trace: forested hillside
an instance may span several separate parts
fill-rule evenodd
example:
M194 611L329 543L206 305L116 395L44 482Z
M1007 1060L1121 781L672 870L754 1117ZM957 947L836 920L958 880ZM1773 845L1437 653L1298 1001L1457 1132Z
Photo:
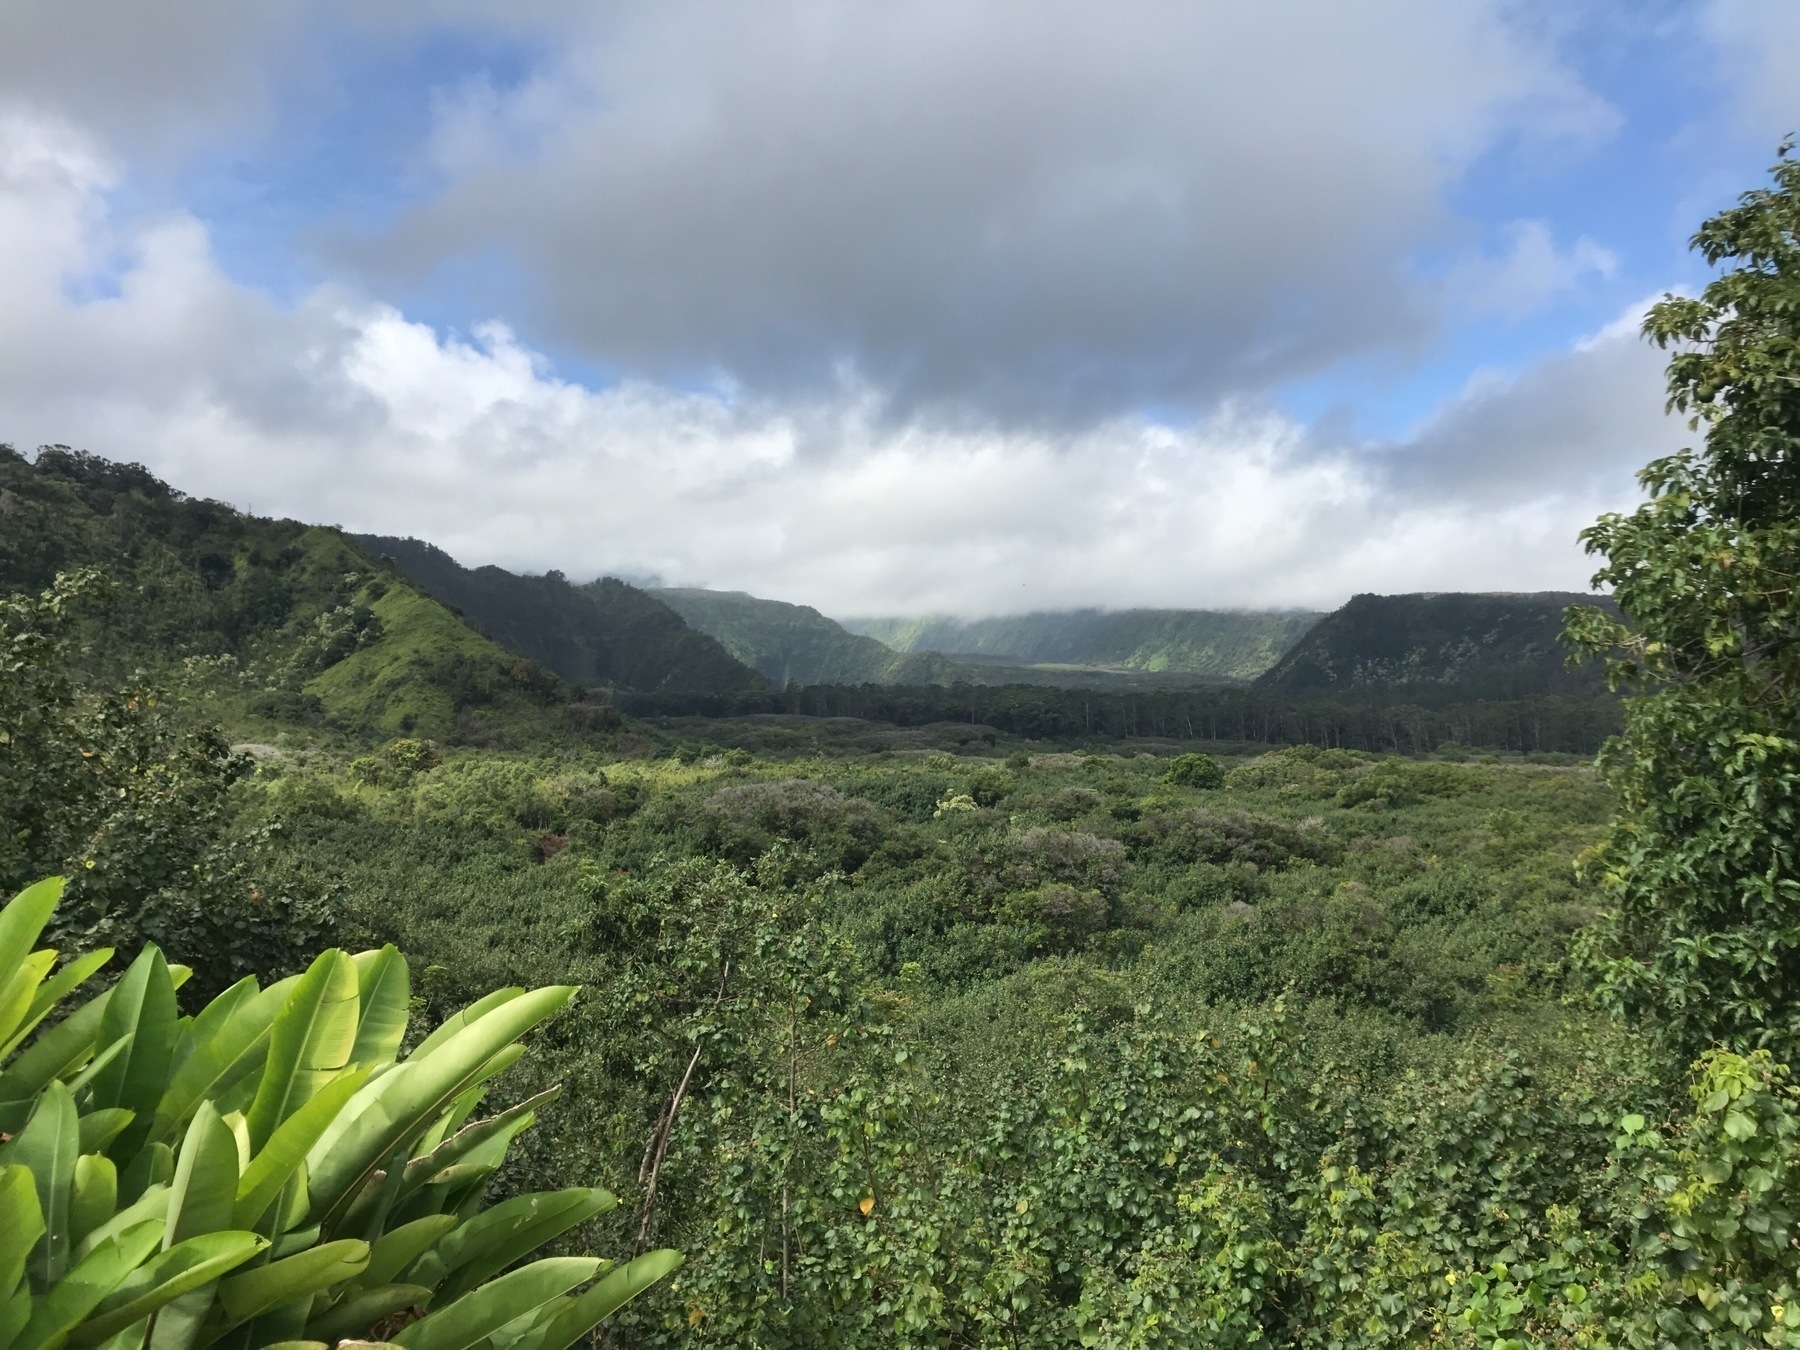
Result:
M1225 611L1136 609L1119 611L1085 610L1045 612L977 620L854 618L841 621L848 631L873 637L899 652L940 651L1026 664L1093 667L1117 671L1190 675L1220 682L1245 682L1263 673L1304 634L1319 616L1299 611L1272 613Z
M922 685L952 682L960 673L955 665L934 653L901 654L868 637L852 634L811 607L757 598L742 592L724 592L693 588L660 588L651 592L697 630L717 639L737 659L757 669L778 691L790 684L893 684Z
M82 615L81 662L86 677L121 681L139 676L184 687L218 716L325 724L353 732L478 737L488 729L536 725L580 693L485 638L335 529L247 516L224 504L187 497L138 467L51 446L29 461L8 446L0 451L0 591L37 591L63 571L96 566L103 576L74 602Z
M1615 612L1607 598L1573 593L1487 594L1443 593L1404 595L1359 595L1315 624L1285 656L1255 682L1256 691L1273 696L1435 705L1484 699L1505 700L1555 695L1592 696L1605 689L1598 665L1569 669L1567 648L1559 641L1568 605L1594 605Z
M608 685L674 694L725 694L766 689L767 683L714 639L688 626L679 615L650 593L609 577L575 586L555 571L542 576L521 576L493 566L466 569L444 551L424 541L363 534L355 538L373 554L392 558L399 571L499 644L537 661L573 685Z

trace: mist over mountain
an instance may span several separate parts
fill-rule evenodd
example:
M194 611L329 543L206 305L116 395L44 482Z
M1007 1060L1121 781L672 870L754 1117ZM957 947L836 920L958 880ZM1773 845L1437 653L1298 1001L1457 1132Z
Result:
M1248 681L1268 670L1321 616L1307 611L1259 612L1159 609L1104 610L1082 609L969 620L944 617L910 618L852 618L841 621L848 631L872 637L898 652L937 651L1027 664L1093 667L1120 672L1184 674L1215 681Z

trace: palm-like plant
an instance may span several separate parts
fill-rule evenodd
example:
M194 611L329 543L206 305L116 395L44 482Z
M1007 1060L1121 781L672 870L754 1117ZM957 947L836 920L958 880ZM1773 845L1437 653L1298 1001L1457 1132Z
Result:
M113 953L89 952L57 967L58 952L32 949L61 895L60 878L34 884L0 910L0 1264L0 1350L232 1350L356 1339L389 1340L410 1350L561 1350L682 1261L674 1251L651 1252L620 1267L588 1256L523 1260L551 1239L617 1203L597 1187L525 1195L484 1208L486 1181L549 1093L479 1121L472 1118L491 1080L524 1053L518 1037L569 1003L575 988L501 989L452 1016L401 1059L409 1002L408 966L397 950L323 953L306 972L262 988L247 977L190 1018L179 1015L175 993L188 972L148 946L115 983L31 1037Z

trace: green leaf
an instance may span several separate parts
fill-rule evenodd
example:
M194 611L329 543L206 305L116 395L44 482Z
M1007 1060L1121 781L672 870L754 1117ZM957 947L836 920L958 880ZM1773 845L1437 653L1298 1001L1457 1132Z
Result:
M80 1244L88 1234L113 1217L117 1209L118 1179L116 1166L111 1159L100 1154L84 1153L76 1159L70 1202L69 1229L72 1244Z
M430 1057L420 1062L410 1059L368 1085L374 1097L363 1102L361 1092L309 1153L307 1162L313 1217L327 1223L350 1204L384 1158L439 1113L502 1047L567 1004L576 990L567 986L551 986L508 1000L442 1043Z
M558 1312L548 1324L535 1350L564 1350L631 1299L682 1266L685 1258L678 1252L664 1249L647 1253L608 1273L590 1288L572 1300L570 1306Z
M103 1018L98 1043L106 1045L128 1035L134 1037L130 1049L93 1079L93 1107L124 1107L137 1112L137 1118L114 1142L108 1153L121 1163L130 1160L149 1140L156 1107L167 1085L178 1027L175 987L167 963L158 947L148 945L115 985Z
M378 1321L395 1313L412 1308L429 1306L432 1292L421 1286L405 1284L388 1284L351 1292L344 1300L307 1324L305 1333L329 1344L348 1337L355 1338Z
M266 1240L250 1232L224 1231L205 1234L171 1247L135 1271L101 1302L94 1314L69 1337L72 1345L94 1345L143 1319L169 1303L220 1278L266 1248Z
M35 1301L30 1318L8 1350L34 1350L60 1341L157 1248L162 1225L152 1222L136 1225L98 1245L41 1298Z
M11 1053L66 996L109 962L114 953L112 948L103 948L74 958L38 989L24 1021L4 1045L0 1045L0 1059Z
M344 1240L324 1244L225 1280L219 1285L218 1302L226 1318L222 1332L278 1305L309 1296L358 1275L368 1263L369 1244L359 1240Z
M109 990L96 996L71 1013L21 1052L0 1078L0 1103L31 1098L53 1079L61 1076L92 1053L98 1042L102 1021L113 991Z
M160 1226L165 1225L168 1202L168 1188L166 1184L153 1184L136 1200L86 1236L76 1247L75 1258L81 1260L102 1242L138 1224L153 1220Z
M263 1149L256 1154L238 1181L234 1220L242 1228L254 1227L304 1162L308 1151L368 1077L369 1069L352 1068L322 1088L310 1101L283 1121Z
M352 959L356 967L360 1000L356 1040L349 1059L351 1063L371 1066L395 1060L409 1019L410 977L405 958L390 944L378 950L358 953Z
M555 1098L560 1092L559 1086L547 1090L496 1115L469 1125L425 1154L414 1158L406 1164L401 1196L405 1196L428 1182L437 1174L475 1149L504 1134L509 1138L528 1127L524 1122L538 1107Z
M450 1274L440 1291L441 1298L452 1301L496 1272L518 1260L574 1226L617 1205L616 1196L601 1188L572 1188L566 1190L517 1196L485 1210L443 1238L436 1250Z
M526 991L521 987L508 987L496 990L453 1014L429 1034L409 1056L410 1061L420 1061L431 1055L444 1043L493 1010L523 995Z
M394 1336L394 1343L415 1350L467 1350L499 1328L592 1278L601 1264L594 1258L548 1258L511 1272L408 1325Z
M1741 1142L1755 1135L1758 1127L1754 1119L1737 1110L1727 1111L1722 1124L1723 1131L1733 1140Z
M272 1025L301 978L294 975L246 998L228 989L195 1019L193 1048L179 1066L158 1105L152 1137L166 1140L184 1123L202 1098L222 1099L227 1091L249 1075L266 1057ZM208 1017L229 996L232 1000L220 1017Z
M18 1285L24 1273L26 1260L45 1231L45 1225L34 1179L28 1167L17 1164L0 1166L0 1298L10 1295Z
M73 1098L66 1085L53 1081L45 1091L23 1132L5 1149L5 1161L30 1168L45 1229L29 1266L34 1279L41 1287L62 1278L70 1256L69 1204L79 1143L79 1131Z
M359 1000L356 966L346 954L334 949L322 953L297 983L289 1002L274 1021L267 1060L254 1102L246 1114L253 1150L261 1150L277 1127L347 1065L356 1039Z
M82 1115L79 1122L80 1151L84 1154L102 1152L133 1119L135 1113L125 1108L105 1108Z
M44 978L54 964L57 953L51 950L41 950L28 955L0 988L0 1043L10 1046L17 1042Z
M63 877L50 877L35 883L19 893L0 910L0 984L9 981L32 950L61 897L66 883Z
M164 1244L166 1249L202 1234L233 1229L233 1213L239 1179L237 1142L210 1102L201 1102L184 1139L171 1183Z
M359 1281L369 1286L391 1283L442 1236L457 1226L458 1221L455 1215L441 1214L427 1216L396 1228L373 1243L369 1263Z

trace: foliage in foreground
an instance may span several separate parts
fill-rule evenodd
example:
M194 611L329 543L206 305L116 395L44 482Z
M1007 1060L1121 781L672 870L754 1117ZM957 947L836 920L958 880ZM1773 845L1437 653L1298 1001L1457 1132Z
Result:
M1660 345L1678 347L1668 367L1669 405L1705 428L1705 446L1652 462L1639 476L1650 499L1629 516L1606 515L1584 535L1589 549L1607 558L1594 583L1611 586L1630 628L1595 610L1571 609L1571 635L1581 651L1610 651L1613 681L1645 692L1628 701L1628 729L1603 755L1603 767L1620 794L1621 822L1590 867L1616 907L1611 923L1597 934L1591 953L1605 1003L1631 1016L1649 1019L1684 1057L1713 1044L1770 1047L1779 1059L1800 1061L1800 855L1794 846L1800 799L1800 585L1800 168L1783 155L1770 188L1752 192L1703 226L1692 242L1710 263L1730 266L1696 298L1665 298L1646 318L1644 331Z
M323 953L306 972L261 989L246 977L190 1018L178 1015L176 992L186 973L148 946L115 983L24 1043L112 955L107 949L78 956L56 970L57 952L32 949L64 889L55 878L26 889L0 912L0 1124L10 1136L0 1154L0 1345L10 1350L103 1346L108 1350L245 1350L279 1343L387 1339L415 1350L561 1350L681 1262L675 1252L651 1252L621 1267L586 1256L520 1261L566 1230L617 1202L606 1190L577 1188L483 1203L488 1180L514 1138L533 1123L543 1095L482 1120L470 1120L493 1079L523 1054L517 1038L570 1002L574 988L501 989L451 1017L402 1059L410 996L407 966L396 950Z

